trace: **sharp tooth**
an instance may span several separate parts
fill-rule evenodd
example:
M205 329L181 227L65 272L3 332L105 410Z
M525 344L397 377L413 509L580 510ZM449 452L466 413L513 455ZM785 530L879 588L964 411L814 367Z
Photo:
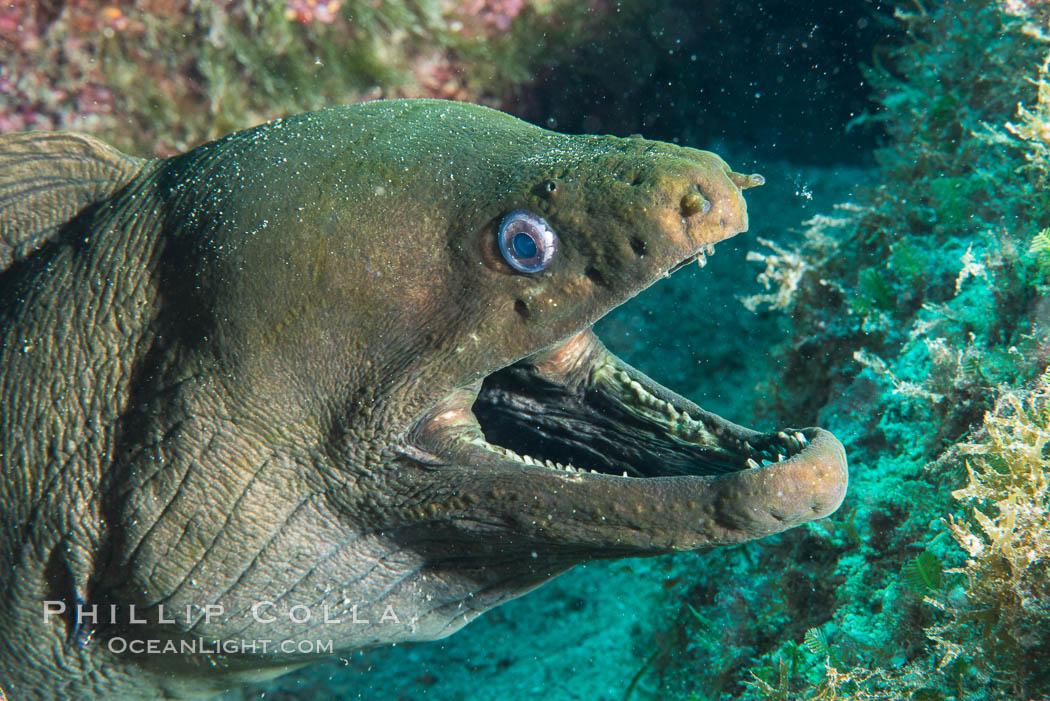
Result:
M712 255L714 252L715 248L714 244L709 244L705 246L705 251L707 255Z
M623 477L628 477L628 475L627 471L623 471L622 476Z
M776 462L780 462L784 460L784 456L782 454L778 453L777 452L776 458L777 458Z
M747 463L750 468L754 468L756 469L760 467L760 464L757 462L752 458L748 458Z
M806 437L800 432L795 432L794 436L799 443L804 447L808 444Z
M637 400L644 404L648 405L652 404L653 397L645 389L639 382L632 380L630 383L630 387Z
M778 431L777 436L783 440L788 440L789 438L788 434L787 433L783 431Z
M706 256L703 252L697 253L697 261L698 265L702 268L706 266L707 262Z
M677 421L679 414L675 408L669 403L665 403L665 412L669 418L673 421Z

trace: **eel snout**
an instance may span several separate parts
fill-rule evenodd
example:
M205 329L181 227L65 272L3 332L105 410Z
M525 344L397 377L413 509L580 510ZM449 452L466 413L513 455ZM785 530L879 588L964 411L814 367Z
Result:
M715 506L715 520L724 525L731 542L735 533L746 540L776 533L812 520L828 516L836 510L844 498L848 480L845 455L842 445L831 433L819 428L807 428L800 432L809 437L807 448L784 461L761 468L732 473L713 481L709 488L717 494L713 502Z

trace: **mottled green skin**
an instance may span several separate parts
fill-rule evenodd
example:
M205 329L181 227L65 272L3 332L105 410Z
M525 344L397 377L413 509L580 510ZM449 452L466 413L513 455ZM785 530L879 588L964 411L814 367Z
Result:
M266 124L169 160L116 165L110 193L53 236L18 255L0 281L0 384L4 522L0 555L0 685L11 698L205 694L302 664L310 658L273 653L242 656L114 655L103 644L111 637L332 640L337 651L447 635L481 612L586 559L688 548L752 538L822 514L755 528L712 516L701 478L667 487L644 479L627 488L606 477L588 482L510 464L464 465L411 451L409 432L416 420L450 392L580 331L698 249L747 228L739 177L713 154L640 139L557 135L486 108L435 101L389 101L327 110ZM558 233L562 245L549 271L536 275L515 274L496 250L495 231L501 216L519 207L539 213ZM402 624L305 626L283 618L263 624L245 615L258 600L307 605L317 623L323 604L342 616L350 604L392 604ZM41 600L138 605L152 625L98 626L90 643L64 618L42 619ZM179 613L188 605L222 604L224 620L175 625L156 623L158 602ZM721 498L743 503L766 486L723 488ZM708 213L696 208L696 188L713 204ZM799 494L814 485L794 479Z

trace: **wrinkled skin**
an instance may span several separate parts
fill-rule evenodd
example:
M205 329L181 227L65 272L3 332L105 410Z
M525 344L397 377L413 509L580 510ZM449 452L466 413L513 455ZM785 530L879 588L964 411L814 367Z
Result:
M264 125L165 161L125 158L90 140L5 137L0 146L0 346L4 523L0 540L0 686L11 698L205 695L292 669L317 657L272 649L245 653L137 655L110 649L114 639L329 641L334 652L448 635L481 613L586 560L661 553L750 540L829 514L843 499L847 467L840 443L819 428L759 434L709 414L611 356L589 330L595 320L714 243L747 229L742 190L760 179L734 173L714 154L641 139L556 135L486 108L436 101L389 101L322 111ZM561 242L549 269L528 275L511 269L496 246L496 230L508 211L525 209L547 220ZM76 621L76 604L101 606L101 621ZM64 613L44 616L44 601L64 603ZM355 604L371 623L349 621ZM272 602L259 617L250 608L259 601Z

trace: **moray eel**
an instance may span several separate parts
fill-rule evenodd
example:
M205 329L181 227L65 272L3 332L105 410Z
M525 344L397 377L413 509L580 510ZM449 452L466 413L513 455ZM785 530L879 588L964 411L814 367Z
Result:
M821 428L787 428L763 434L728 422L658 384L607 351L590 329L595 319L748 226L742 191L762 179L736 173L712 153L642 139L557 135L485 107L431 100L405 100L335 108L267 123L166 160L136 160L83 135L36 133L0 136L0 376L3 525L0 543L0 687L11 698L196 697L279 674L327 655L396 642L438 639L582 561L688 550L753 540L829 514L841 503L848 479L843 447Z

